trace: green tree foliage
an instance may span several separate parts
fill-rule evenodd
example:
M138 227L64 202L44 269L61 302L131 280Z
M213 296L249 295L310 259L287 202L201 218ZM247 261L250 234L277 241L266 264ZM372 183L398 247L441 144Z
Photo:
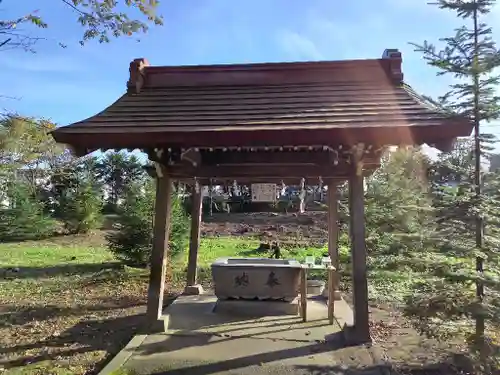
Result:
M463 255L462 261L452 269L443 270L443 281L439 288L427 289L425 298L441 308L429 309L439 316L436 310L447 311L442 318L449 322L451 316L462 317L473 317L476 323L475 332L475 339L483 338L485 319L494 318L489 312L491 307L485 299L485 285L489 284L489 278L484 271L484 260L490 258L490 267L497 267L496 252L489 246L483 233L492 232L487 227L491 221L486 213L495 212L486 206L492 204L491 197L486 198L481 194L483 174L481 166L481 156L485 143L490 142L491 138L480 133L480 122L493 120L499 117L500 102L496 90L500 81L494 70L500 65L500 54L492 37L492 29L481 21L482 16L489 13L495 1L491 0L437 0L436 4L442 9L455 12L458 17L464 20L464 25L455 30L455 36L440 39L445 46L440 50L427 42L416 46L430 65L439 69L438 75L451 75L456 83L452 84L448 93L439 99L444 110L470 118L474 123L474 151L472 180L469 171L458 168L449 172L460 177L460 182L452 188L448 187L439 190L438 207L440 211L439 230L441 236L460 235L460 239L446 237L445 243L438 244L439 249L450 256ZM456 303L460 300L460 308L450 309L447 303ZM475 297L470 284L475 283ZM428 322L437 320L424 317L424 321ZM475 255L475 260L471 264L470 255ZM445 328L447 324L442 324L440 328Z
M152 233L154 214L154 183L150 183L143 185L136 183L128 187L125 196L125 200L121 208L120 218L117 227L117 231L107 236L108 246L113 253L119 258L132 265L138 265L143 266L148 264L152 245Z
M369 251L382 252L392 256L397 255L400 251L415 250L417 245L419 249L425 247L423 242L427 235L429 223L429 214L431 210L431 203L428 189L426 169L429 161L419 148L400 148L396 150L385 154L382 159L380 168L366 180L366 192L365 201L366 206L367 244Z
M489 174L485 176L483 195L480 208L476 207L476 197L474 189L474 157L470 146L472 142L467 140L457 144L456 148L449 154L442 154L430 167L430 178L436 222L432 244L421 261L432 261L433 267L428 270L428 278L417 286L414 293L407 300L406 313L412 318L421 332L429 336L445 339L451 337L464 336L469 339L475 338L475 330L472 323L479 316L487 322L486 338L485 342L492 345L481 346L484 360L484 349L488 352L497 351L498 347L492 344L493 334L500 331L500 266L499 238L500 208L498 189L500 185L500 174ZM476 250L475 228L478 209L481 214L485 227L482 251ZM488 260L488 269L480 273L475 271L475 261L478 256ZM475 286L479 281L485 286L486 294L485 299L477 300ZM499 364L482 361L483 371ZM498 357L488 355L489 360L493 360ZM472 344L472 350L477 348Z
M155 0L56 0L51 3L57 3L68 10L68 17L73 17L82 26L84 31L80 41L82 45L91 40L97 40L101 43L110 41L110 37L130 36L134 34L148 31L148 24L162 25L163 21L161 16L156 13L159 1ZM33 36L29 31L29 26L44 29L50 26L44 19L43 10L34 11L26 15L22 15L13 19L0 20L0 51L17 48L21 48L27 51L35 52L35 44L44 38L37 36Z
M97 168L97 159L94 157L87 157L79 160L67 167L53 174L50 183L54 208L54 214L63 221L66 230L70 233L86 233L99 227L102 222L102 185L95 179L95 172Z
M371 297L380 300L395 302L404 302L408 292L421 274L426 272L433 265L420 262L425 256L433 231L433 207L427 177L427 167L429 160L419 147L397 148L383 155L380 168L366 179L365 194L366 241L368 254L369 278L372 282L369 285ZM346 200L341 207L348 219L348 205Z
M106 212L117 212L119 203L124 197L127 187L144 178L145 172L143 165L135 155L131 155L124 152L108 152L98 162L96 170L98 177L104 185L107 192L107 202Z
M33 48L34 44L42 38L31 36L19 29L27 25L32 25L39 28L46 28L47 24L37 15L37 10L32 13L11 19L4 20L0 20L0 51L4 51L12 49L20 48L31 52L35 52ZM0 0L0 5L3 2Z
M187 249L186 248L188 243L190 224L189 216L184 209L182 198L178 195L177 191L174 191L172 199L170 225L169 250L173 258Z
M149 264L151 254L153 237L154 204L155 200L155 187L154 180L148 179L146 183L135 182L127 188L124 203L120 210L120 215L116 231L107 235L108 246L113 253L119 258L130 264L144 266ZM169 245L169 254L172 258L186 249L189 229L189 222L188 217L185 213L181 200L174 191L172 199L171 219Z
M7 187L7 197L9 201L9 207L0 207L0 241L17 241L39 239L48 237L54 234L55 230L55 221L49 216L45 214L43 205L32 193L31 189L27 184L15 183L10 183Z
M64 150L61 146L56 144L52 137L48 133L55 128L55 125L47 120L21 116L16 114L7 114L0 117L0 164L2 172L10 172L20 168L28 168L35 169L44 166L51 166L53 162Z
M41 189L53 170L67 158L68 154L64 148L56 144L48 132L55 127L51 122L41 119L31 118L13 114L0 117L0 201L7 202L11 199L7 196L9 185L21 184L30 190L31 195L40 197Z

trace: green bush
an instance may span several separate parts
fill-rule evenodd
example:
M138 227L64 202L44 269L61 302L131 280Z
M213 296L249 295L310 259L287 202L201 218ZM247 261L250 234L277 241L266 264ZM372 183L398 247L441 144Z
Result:
M103 218L101 213L102 209L102 199L89 182L85 182L77 186L62 199L62 205L63 210L61 215L65 228L68 232L73 234L82 233L88 233L90 230L99 228L101 226Z
M183 252L186 248L188 244L190 225L189 217L183 207L182 200L174 192L172 199L170 223L170 227L169 248L170 254L174 257Z
M45 238L54 234L56 227L56 221L49 217L44 211L44 205L33 196L27 186L20 184L13 184L8 187L7 195L11 207L0 210L0 241L14 241L31 240Z
M103 203L103 184L96 179L96 167L97 159L93 156L72 161L68 166L56 170L52 173L46 193L49 197L50 207L53 212L54 216L62 221L66 230L70 233L74 234L81 233L86 233L93 229L99 228L102 224L103 219L102 215Z
M128 188L125 197L125 201L122 206L120 216L117 223L117 230L107 236L108 246L111 251L120 259L129 265L138 266L147 266L150 260L153 238L153 230L155 189L153 181L149 181L146 185L136 184ZM188 217L184 211L181 199L174 193L172 198L170 234L169 241L169 254L173 257L185 250L188 241L189 223Z

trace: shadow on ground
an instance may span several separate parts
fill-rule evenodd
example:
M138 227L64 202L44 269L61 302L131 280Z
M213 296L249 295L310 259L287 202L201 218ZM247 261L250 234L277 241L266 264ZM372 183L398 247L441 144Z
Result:
M384 375L461 375L470 374L470 372L458 368L450 362L443 362L441 363L418 367L412 366L401 366L397 367L389 365L381 365L361 368L342 366L319 366L315 365L297 366L297 372L312 375L373 375L377 374Z
M0 278L9 279L22 279L45 278L61 276L67 276L92 274L103 270L104 269L123 269L123 264L119 262L108 262L106 263L72 264L64 264L48 267L16 267L18 266L4 267L0 268Z
M220 374L224 373L248 375L271 374L284 374L303 375L307 374L316 375L426 375L459 375L472 374L470 364L465 357L449 356L448 360L433 364L418 366L401 365L397 366L390 363L368 365L356 362L354 354L356 350L369 350L366 346L350 347L351 351L344 354L343 350L348 348L343 341L341 333L333 334L325 343L314 343L304 346L255 354L243 357L207 363L190 363L190 361L170 362L164 361L164 368L147 369L147 365L140 370L133 368L134 373L152 375L175 375L180 374L199 375ZM287 360L303 357L307 358L319 354L331 355L333 365L311 364L286 364ZM211 345L200 337L199 346ZM144 350L149 353L153 349L146 346ZM159 348L153 348L158 352Z
M467 375L473 373L458 368L450 363L442 363L416 367L412 366L405 366L395 367L388 365L378 365L363 367L338 365L332 366L310 365L297 365L290 369L283 370L283 374L287 373L295 375ZM160 371L149 374L152 375L179 375L183 374L196 375L207 375L223 371L227 371L232 374L240 373L239 368L251 366L265 367L266 365L262 363L253 363L246 359L236 362L228 362L209 365L204 365L181 369ZM265 372L255 372L255 370L250 370L247 372L241 372L241 374L253 373L258 374L267 373ZM272 372L277 374L276 369L270 368Z
M79 354L100 351L106 352L106 358L95 365L96 371L87 374L98 373L97 369L101 368L126 345L132 337L142 331L146 322L145 313L140 313L109 319L83 319L68 329L37 342L0 348L0 367L7 369L26 366L28 364L33 364L44 361L55 361ZM112 309L109 304L114 304L116 309L133 308L137 306L141 307L138 301L123 299L117 302L110 299L99 304L85 307L91 316L93 311L103 311ZM48 306L45 310L41 307L35 311L42 319L54 318L62 314L84 315L86 311L82 311L82 307L76 307L72 309L60 309ZM170 295L166 297L165 305L170 304L175 299L176 295ZM22 317L22 310L16 318L20 320L24 319L26 324L28 317ZM28 321L37 322L31 311ZM26 354L33 352L37 354Z
M198 375L205 374L211 374L224 371L232 371L253 366L262 367L271 362L278 362L290 358L309 356L313 354L322 353L336 350L342 347L342 343L339 341L320 344L316 344L295 348L264 353L243 357L205 364L195 365L178 369L155 372L151 375L182 374Z
M0 354L4 354L35 349L44 349L45 353L34 356L26 356L12 360L4 361L0 360L0 364L6 368L19 367L29 363L34 363L45 360L51 360L58 356L62 355L66 356L89 351L94 351L99 350L110 351L110 354L116 354L117 350L113 352L109 349L117 347L117 343L121 343L120 347L124 345L140 328L144 322L144 314L122 317L120 318L100 321L96 320L82 321L69 329L56 336L49 337L48 339L31 344L18 345L13 347L0 349ZM72 350L71 346L79 346Z
M117 309L124 309L144 305L144 300L142 299L124 296L119 299L108 298L95 300L93 304L78 305L71 307L63 307L56 305L35 306L23 307L12 305L3 305L0 311L0 328L5 328L27 324L62 317L74 316L91 315L95 313ZM0 348L0 353L4 350Z

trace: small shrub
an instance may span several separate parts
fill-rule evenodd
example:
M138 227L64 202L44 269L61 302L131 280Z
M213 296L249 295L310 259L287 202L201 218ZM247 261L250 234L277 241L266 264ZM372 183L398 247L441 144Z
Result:
M108 246L111 251L120 259L130 265L143 267L149 265L152 248L155 192L154 182L150 181L145 186L137 184L128 188L117 224L117 230L107 236ZM170 234L169 241L169 254L172 258L186 249L188 239L189 225L188 217L185 213L181 199L175 194L172 198Z
M90 230L98 228L102 223L103 218L101 213L102 209L102 200L90 183L83 183L72 190L68 195L64 197L62 205L64 209L61 216L66 230L72 234L83 233L88 233Z
M170 222L170 227L169 250L172 257L175 257L186 249L188 242L190 225L189 218L183 208L181 197L180 199L174 192L174 196L172 198L172 202Z
M7 195L10 202L10 208L0 210L0 240L5 241L15 241L30 240L46 238L54 234L56 227L56 221L49 217L44 211L44 204L33 197L28 188L21 184L12 185L8 189Z
M97 159L94 157L76 159L69 165L56 171L52 174L48 190L51 198L51 204L55 217L62 221L66 230L70 233L74 234L81 233L86 233L101 226L102 222L102 207L103 209L102 185L95 177Z

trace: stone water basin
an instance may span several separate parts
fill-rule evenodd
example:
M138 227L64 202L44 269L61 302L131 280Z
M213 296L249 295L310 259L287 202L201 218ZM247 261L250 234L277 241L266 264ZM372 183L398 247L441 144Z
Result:
M212 265L212 276L214 284L215 294L221 300L227 299L264 300L281 300L289 302L298 297L300 286L300 274L302 266L297 260L291 260L260 258L219 258Z

